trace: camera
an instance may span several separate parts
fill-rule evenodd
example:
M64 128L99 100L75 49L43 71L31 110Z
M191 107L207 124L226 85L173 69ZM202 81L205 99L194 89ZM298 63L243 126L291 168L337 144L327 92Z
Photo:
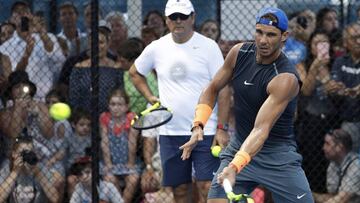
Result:
M297 22L297 24L298 24L304 29L308 28L307 27L308 22L307 21L306 17L302 16L297 16L297 20L296 18Z
M29 18L25 17L21 17L21 23L20 28L21 32L25 32L29 31L29 20L30 22Z
M21 152L21 156L22 156L24 162L26 162L31 165L36 165L38 163L38 159L35 153L35 152L29 150L25 150Z

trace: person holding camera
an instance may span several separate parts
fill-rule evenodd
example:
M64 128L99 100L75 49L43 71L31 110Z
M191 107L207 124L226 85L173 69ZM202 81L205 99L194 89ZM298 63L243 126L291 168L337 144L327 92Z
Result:
M54 34L48 33L41 18L38 18L30 12L29 4L22 12L16 12L16 9L12 10L12 15L15 15L16 30L12 37L5 42L0 47L0 52L9 58L11 62L11 66L12 71L19 70L24 70L29 74L29 78L37 85L38 89L35 98L39 100L44 99L46 94L51 88L54 82L54 73L60 72L56 68L60 69L61 66L55 65L52 65L64 62L65 58ZM26 4L21 5L26 7Z
M315 28L315 13L309 10L304 10L294 15L289 22L289 26L290 34L286 42L283 50L288 57L288 58L295 66L305 61L307 53L307 49L306 45L308 41L310 36L313 32Z
M57 191L61 191L61 187L64 179L59 178L45 167L42 167L34 151L33 141L31 137L23 134L16 138L10 158L5 160L1 165L0 170L0 202L20 203L36 203L59 202L61 198L61 194Z

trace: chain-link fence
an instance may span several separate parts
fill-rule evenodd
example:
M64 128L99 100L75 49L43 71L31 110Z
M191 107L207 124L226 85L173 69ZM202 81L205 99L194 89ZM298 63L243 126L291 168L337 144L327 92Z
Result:
M170 18L163 16L167 0L148 1L144 0L91 0L44 0L12 1L0 0L1 39L0 52L0 84L1 100L0 123L0 202L126 202L174 202L180 191L174 188L161 186L163 174L159 146L159 129L139 131L131 128L131 120L148 106L146 99L135 87L129 71L135 60L150 43L168 34ZM269 6L279 7L285 11L289 19L289 36L283 47L283 52L296 67L302 82L294 126L299 152L303 157L303 167L317 203L333 198L337 202L360 202L360 168L358 157L360 146L360 25L355 23L360 21L359 1L352 0L209 0L193 0L195 22L194 27L196 31L216 41L225 58L232 46L240 42L253 41L255 32L255 16L261 8ZM204 189L199 187L194 177L191 185L182 190L188 202L204 202ZM71 116L67 117L65 110L56 120L49 112L49 107L58 102L67 103L71 108ZM265 187L259 186L252 195L257 203L272 201L271 194ZM150 72L145 78L153 95L158 97L161 92L158 88L158 73ZM229 113L229 136L235 136L235 125L232 112ZM177 68L171 75L175 80L184 75ZM174 91L170 97L181 101L181 96ZM179 16L174 20L189 20ZM193 170L193 175L199 173Z

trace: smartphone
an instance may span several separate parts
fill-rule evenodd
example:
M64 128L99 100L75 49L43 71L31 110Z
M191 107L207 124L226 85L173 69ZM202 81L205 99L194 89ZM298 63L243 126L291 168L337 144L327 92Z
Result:
M304 29L308 28L307 27L307 21L306 17L302 16L298 16L296 19L298 24Z
M329 53L330 46L329 42L321 42L317 43L317 52L318 56L322 59L328 59L330 58Z
M20 30L23 32L25 32L29 31L29 18L25 17L21 17L21 23L20 27L21 25Z

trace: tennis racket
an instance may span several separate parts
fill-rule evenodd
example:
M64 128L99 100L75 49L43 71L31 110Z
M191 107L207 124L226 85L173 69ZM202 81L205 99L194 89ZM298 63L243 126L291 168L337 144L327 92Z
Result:
M173 115L170 109L161 105L159 101L153 105L140 113L140 115L136 115L134 118L131 122L132 127L135 129L140 130L144 130L158 127L165 124L171 120Z
M254 203L254 201L249 195L245 194L234 194L232 186L229 180L225 178L223 181L223 187L226 193L227 197L228 198L230 203Z

